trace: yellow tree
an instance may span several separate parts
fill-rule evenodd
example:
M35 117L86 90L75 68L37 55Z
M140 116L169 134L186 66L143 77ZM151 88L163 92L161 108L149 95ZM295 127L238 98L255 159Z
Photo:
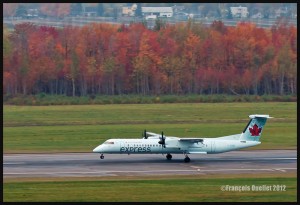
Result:
M149 81L150 75L151 73L154 78L153 74L158 75L160 74L154 72L157 71L158 66L162 63L161 58L157 52L157 50L153 49L153 42L154 38L151 39L151 34L148 30L148 32L144 32L141 37L138 55L137 56L133 58L133 65L134 69L133 74L135 76L136 82L136 89L138 93L149 94L150 92Z
M131 64L130 59L130 51L132 50L132 46L130 41L129 38L128 31L124 30L126 31L119 31L116 35L114 47L116 63L116 90L118 94L122 94L125 90L129 90L129 84L131 84L131 81L129 77L127 77L131 75L131 69L130 71Z
M187 89L188 93L195 92L196 84L196 71L198 67L198 65L200 54L200 38L191 32L189 32L188 36L184 43L183 59L184 67L184 72L185 80L187 83Z
M30 23L23 23L21 24L17 24L14 31L11 36L13 51L12 51L17 60L15 63L16 63L16 76L18 84L21 83L17 87L21 88L21 92L25 95L27 94L29 89L28 86L28 80L30 69L31 69L29 61L29 46L28 39L30 35L36 31L36 27Z

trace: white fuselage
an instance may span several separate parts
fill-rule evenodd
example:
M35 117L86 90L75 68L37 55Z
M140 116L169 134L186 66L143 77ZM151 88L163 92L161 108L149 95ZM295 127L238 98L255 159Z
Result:
M178 137L167 137L165 141L165 147L158 143L159 139L158 138L150 139L112 139L108 140L104 143L96 147L93 151L101 154L105 153L143 154L150 154L173 153L183 153L190 154L194 153L205 154L212 154L226 152L243 148L254 146L262 143L258 141L247 141L233 140L213 138L202 138L204 142L190 143L180 142Z

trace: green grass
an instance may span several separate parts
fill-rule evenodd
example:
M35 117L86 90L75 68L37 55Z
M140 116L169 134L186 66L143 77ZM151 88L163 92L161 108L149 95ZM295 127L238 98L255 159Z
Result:
M19 201L23 202L28 201L35 201L42 202L49 201L53 202L92 201L128 202L132 202L136 201L141 202L178 202L220 202L274 202L297 202L297 179L295 176L267 177L260 177L256 176L247 178L208 178L197 175L193 177L181 177L160 179L143 179L123 180L117 179L103 180L100 178L89 181L85 180L55 181L26 181L20 182L16 181L3 183L3 198L4 202ZM261 186L286 185L285 191L254 191L250 190L241 192L237 191L221 191L221 185L240 186Z
M112 138L140 138L144 129L153 132L159 132L163 131L167 135L185 137L199 136L200 137L215 137L233 134L241 133L249 120L248 114L269 114L276 118L268 120L262 136L262 144L248 149L293 149L297 148L297 105L293 102L266 102L264 103L199 103L177 104L155 104L91 105L47 106L16 106L4 105L3 108L4 113L3 118L3 143L4 153L41 152L68 152L75 151L90 152L93 148L107 139Z
M163 103L208 103L231 102L297 102L297 95L260 95L262 96L254 95L228 95L224 94L204 95L195 94L183 95L173 95L151 96L136 95L132 94L126 95L98 95L80 96L82 97L74 96L76 97L61 95L51 95L44 93L40 93L35 95L18 95L14 96L6 94L3 97L4 104L11 105L76 105L99 104L140 104Z

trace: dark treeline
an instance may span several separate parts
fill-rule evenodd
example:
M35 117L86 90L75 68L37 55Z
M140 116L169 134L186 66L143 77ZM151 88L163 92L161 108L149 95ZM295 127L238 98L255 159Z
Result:
M61 29L50 27L39 27L28 23L18 24L12 32L4 27L3 40L3 94L13 96L19 94L28 95L42 93L75 96L82 96L103 94L108 95L133 94L151 95L170 94L239 94L270 95L297 94L297 29L293 26L280 21L270 29L257 28L253 23L241 23L234 27L226 27L221 21L216 21L209 27L191 21L170 26L158 21L152 30L147 28L144 24L138 23L127 26L106 24L90 24L83 27L66 27Z

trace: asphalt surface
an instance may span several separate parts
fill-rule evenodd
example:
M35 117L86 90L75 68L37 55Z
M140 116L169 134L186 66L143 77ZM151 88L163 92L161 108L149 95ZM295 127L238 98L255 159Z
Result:
M44 154L3 154L3 177L67 177L106 176L132 176L153 175L200 174L204 175L215 174L235 174L260 173L297 172L297 150L254 150L252 151L234 151L225 153L205 155L203 154L190 154L191 161L188 164L183 161L185 155L179 154L173 154L172 160L167 160L166 157L160 154L106 154L104 159L100 159L98 153L66 153Z

